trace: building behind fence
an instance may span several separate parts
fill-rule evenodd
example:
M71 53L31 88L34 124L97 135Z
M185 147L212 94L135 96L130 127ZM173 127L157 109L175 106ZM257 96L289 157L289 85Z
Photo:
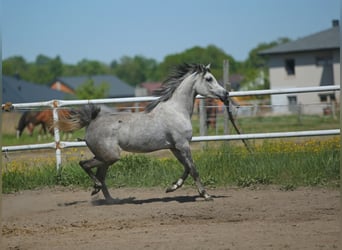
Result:
M330 28L318 32L265 50L260 52L260 55L267 56L268 61L270 88L272 89L287 88L291 86L296 87L321 86L329 86L340 85L340 29L338 20L333 20ZM323 111L329 113L334 112L337 103L339 103L339 96L332 92L322 91L318 93L294 93L274 96L270 96L274 111L278 113L289 113L298 112L298 107L301 107L301 112L313 114L319 114ZM320 103L323 105L310 105L310 104Z

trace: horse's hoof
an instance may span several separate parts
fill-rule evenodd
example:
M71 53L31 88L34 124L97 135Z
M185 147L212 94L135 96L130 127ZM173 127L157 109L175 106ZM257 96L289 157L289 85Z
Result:
M205 201L213 201L212 195L211 197L208 193L204 192L201 196L203 197Z
M100 191L102 187L98 185L95 184L94 186L94 190L92 191L91 196L95 195L96 194Z
M173 183L171 187L169 187L166 189L166 193L175 191L176 190L181 187L182 187L184 180L180 178L179 180Z
M204 197L204 200L207 201L214 201L213 197L212 197L209 195L208 195Z
M165 191L167 193L175 191L176 190L172 187L168 187Z
M96 194L101 190L99 189L95 189L91 192L91 196L95 195Z

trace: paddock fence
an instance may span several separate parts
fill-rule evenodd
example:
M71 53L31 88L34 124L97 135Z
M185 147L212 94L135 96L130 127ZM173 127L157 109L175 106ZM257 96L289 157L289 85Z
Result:
M248 139L265 139L274 138L320 136L340 135L340 129L316 130L289 132L258 133L238 134L227 134L226 129L224 135L206 135L205 120L204 104L202 96L197 96L196 98L200 99L199 113L200 123L200 136L194 136L191 142L219 141L224 141ZM53 111L53 120L58 122L58 108L70 106L92 104L112 104L149 102L158 98L149 96L147 97L139 97L119 98L84 100L52 100L44 102L20 103L11 104L11 103L2 104L2 110L11 111L32 108L51 108ZM2 152L6 153L13 151L35 150L44 149L54 149L56 152L56 168L58 172L62 164L62 159L61 155L64 148L83 147L87 146L84 141L61 141L58 128L54 128L54 141L49 143L31 144L27 145L5 146L2 147ZM334 85L330 86L308 87L271 90L238 91L229 93L230 97L252 96L271 95L276 95L296 93L323 92L327 92L340 91L340 86ZM226 113L225 115L225 120L228 120Z

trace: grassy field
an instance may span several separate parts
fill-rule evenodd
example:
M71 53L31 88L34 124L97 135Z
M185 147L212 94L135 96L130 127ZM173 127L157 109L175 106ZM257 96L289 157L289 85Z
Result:
M244 147L233 144L219 143L211 146L204 150L194 150L193 156L204 184L211 187L235 185L243 187L274 184L285 190L290 190L300 186L321 186L338 187L340 176L340 145L339 136L327 138L323 140L313 139L302 141L291 140L273 141L266 141L254 146L253 154L248 153ZM35 161L35 167L29 166L30 162L18 162L14 159L7 163L2 175L3 187L3 192L7 193L25 189L33 189L38 187L58 185L88 187L92 186L90 179L78 164L79 158L74 156L72 161L71 157L64 165L59 176L56 172L54 158ZM181 175L183 169L176 159L171 157L149 156L142 154L127 154L109 170L107 180L109 187L147 187L158 186L167 187ZM194 185L190 177L185 185ZM74 149L75 154L81 149Z
M299 138L272 140L264 140L257 143L251 142L253 146L253 154L248 153L240 142L218 143L208 143L206 148L194 147L193 156L204 184L210 187L235 185L243 187L274 184L285 190L290 190L300 186L326 186L335 187L339 186L340 174L339 170L340 154L340 142L338 136L330 137ZM56 185L88 187L92 186L90 179L78 165L82 153L77 149L73 149L73 155L64 163L60 175L56 174L54 157L41 159L33 158L23 161L13 158L5 163L2 174L3 192L7 193L25 189L31 189L44 186L52 186ZM183 167L172 157L160 155L156 156L127 154L120 161L109 169L107 181L109 187L144 187L159 186L166 187L182 175ZM309 130L339 128L339 122L329 117L311 116L302 117L300 124L295 116L285 117L265 117L243 118L239 119L239 124L243 129L245 133L283 131ZM3 134L3 145L11 145L37 143L35 136L31 137L26 135L19 141L11 134ZM84 130L75 133L72 138L83 137ZM193 181L189 178L185 185L193 185ZM49 137L39 142L52 141ZM194 128L196 136L196 120L194 120ZM208 132L212 134L217 132L213 129Z

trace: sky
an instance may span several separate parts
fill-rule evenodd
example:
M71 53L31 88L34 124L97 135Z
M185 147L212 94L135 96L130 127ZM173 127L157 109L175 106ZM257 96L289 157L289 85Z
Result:
M165 56L182 52L195 46L206 47L211 44L216 46L239 61L247 59L249 51L254 48L260 43L273 41L281 37L295 39L318 32L331 27L332 19L340 19L340 0L179 0L25 0L1 0L1 6L2 59L14 56L22 56L29 62L34 62L38 54L42 54L51 57L61 56L63 63L75 64L83 59L96 60L108 64L114 60L118 61L124 56L132 57L139 55L162 62Z

